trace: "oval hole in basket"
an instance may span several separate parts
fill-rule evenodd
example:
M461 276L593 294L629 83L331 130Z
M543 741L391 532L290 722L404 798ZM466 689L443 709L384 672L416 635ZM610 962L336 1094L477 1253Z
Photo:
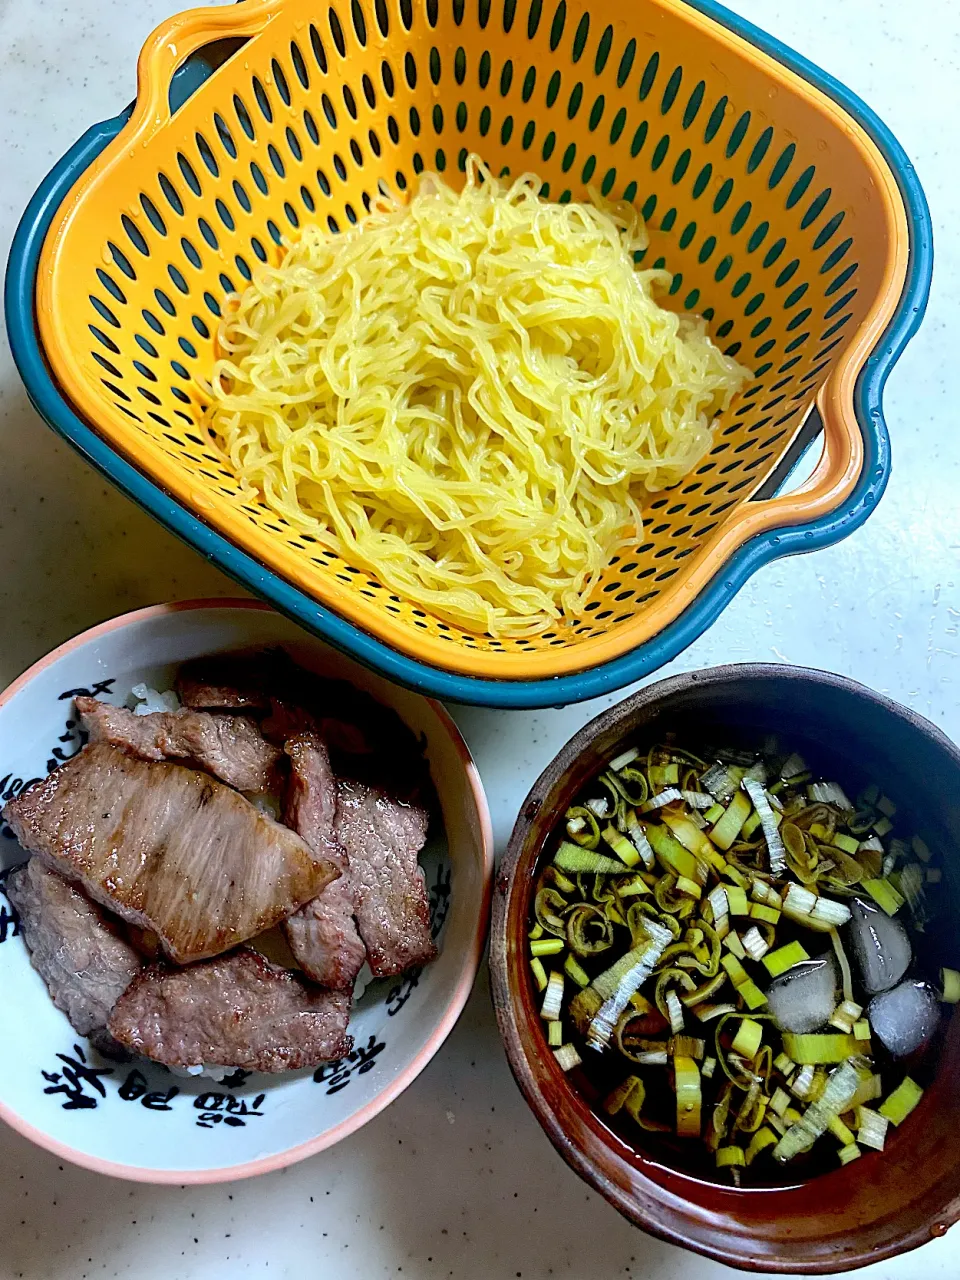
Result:
M149 221L156 231L162 236L166 236L167 232L166 226L160 214L152 200L145 193L141 193L140 198L141 205Z
M376 106L376 93L373 83L368 74L364 73L361 80L363 94L368 106L373 110Z
M271 59L271 69L274 81L277 91L285 105L289 106L291 102L291 96L289 87L283 70L276 58Z
M113 241L107 241L106 246L110 252L110 257L129 280L137 280L137 274L132 267L127 256Z
M97 268L96 273L101 283L116 301L126 305L127 299L123 292L111 276L100 268Z
M259 78L255 76L252 79L252 86L254 91L254 95L262 115L268 123L273 123L273 112L267 92Z
M244 102L237 94L233 94L233 105L239 124L249 140L255 141L256 136L252 120Z
M209 144L203 135L199 131L195 133L195 140L199 154L205 166L214 177L219 177L219 167Z
M309 34L312 51L316 62L322 73L326 74L328 69L328 64L324 46L318 30L315 25L311 24L309 28Z
M217 238L210 224L203 218L198 218L198 228L207 244L214 250L218 250L219 246Z
M154 344L141 334L134 334L135 340L140 348L149 356L154 359L159 358L159 353Z
M367 36L366 23L362 7L358 0L351 0L351 17L354 30L360 45L365 47L367 42Z
M296 75L302 86L305 90L309 88L309 77L303 55L299 47L295 41L290 41L290 48L291 61Z
M195 196L199 196L203 193L200 182L193 167L187 158L182 152L177 152L177 162L184 179L188 186ZM182 213L182 204L180 211Z
M345 57L346 52L346 48L344 36L338 14L334 8L330 7L328 14L328 18L331 34L336 48L341 57Z

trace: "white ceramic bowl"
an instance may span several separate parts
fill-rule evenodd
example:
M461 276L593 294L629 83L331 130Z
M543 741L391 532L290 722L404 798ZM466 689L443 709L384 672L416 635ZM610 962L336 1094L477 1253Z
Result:
M475 765L456 727L439 704L394 686L323 644L265 606L252 601L200 601L142 609L95 627L50 653L0 695L0 793L4 801L81 748L71 698L82 690L119 703L140 680L160 689L169 688L175 666L190 658L238 648L282 645L307 668L348 680L395 710L424 742L446 832L432 839L422 855L441 955L419 974L372 983L357 1003L350 1023L356 1049L344 1062L279 1076L251 1075L223 1084L180 1078L155 1065L111 1063L97 1055L55 1007L29 959L7 899L0 897L0 1041L5 1047L0 1087L0 1117L27 1137L63 1158L105 1174L152 1182L193 1183L233 1179L270 1171L318 1152L353 1132L387 1106L423 1069L451 1031L474 982L487 930L492 864L492 836L488 808ZM8 829L0 838L0 866L9 867L24 857Z

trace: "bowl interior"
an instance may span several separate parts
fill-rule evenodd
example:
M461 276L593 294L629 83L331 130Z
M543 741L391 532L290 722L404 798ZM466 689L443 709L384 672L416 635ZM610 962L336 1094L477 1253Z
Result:
M533 788L498 876L491 961L498 1016L512 1068L537 1117L568 1162L639 1226L744 1269L826 1273L874 1261L920 1243L960 1216L960 1164L954 1136L960 1116L960 1018L949 1019L934 1082L910 1122L891 1134L884 1153L802 1183L734 1190L698 1174L695 1157L682 1163L664 1148L645 1143L638 1129L628 1142L594 1113L585 1097L559 1069L546 1046L538 1017L539 999L528 973L526 932L539 859L548 835L572 798L625 741L652 744L670 731L691 745L723 732L722 741L760 741L773 732L853 791L876 780L898 806L898 822L924 836L943 858L942 909L924 948L933 964L958 964L955 915L960 905L960 869L955 852L960 840L960 753L929 724L849 681L797 668L735 667L678 677L647 688L597 719L568 744Z
M857 360L888 321L900 292L908 246L903 203L890 170L864 132L819 90L690 5L643 0L619 8L597 0L450 0L426 6L399 0L320 4L268 0L259 6L188 16L155 37L141 61L141 98L130 125L73 189L46 243L39 275L38 314L46 354L67 396L107 440L191 510L294 585L405 653L448 670L488 677L526 679L580 671L621 655L659 633L768 517L749 500L776 470L815 399L833 380L846 380L842 413L826 416L832 466L828 493L796 507L780 523L808 522L833 510L857 478L860 437L848 395ZM649 495L642 539L611 563L577 624L530 638L504 640L460 631L384 588L374 575L317 544L242 485L206 432L203 410L223 302L306 221L346 232L382 186L401 196L428 167L458 185L469 152L480 153L496 174L537 173L556 200L585 199L592 188L642 209L652 235L643 265L666 267L673 276L667 305L704 315L716 340L757 375L697 469L671 494ZM219 44L223 65L171 115L167 93L171 48L204 38Z
M118 1064L101 1058L56 1009L31 964L9 903L0 898L0 1041L17 1049L7 1057L0 1097L0 1115L46 1147L87 1166L132 1177L181 1182L247 1175L273 1168L332 1144L372 1117L418 1074L448 1034L471 988L485 935L490 865L489 820L477 773L459 734L438 705L387 684L260 605L229 603L197 607L160 606L105 624L57 651L16 686L0 705L0 790L5 800L82 747L71 699L82 690L119 703L139 680L161 689L170 687L175 666L191 657L251 646L283 646L305 667L350 681L394 708L423 741L442 812L422 856L440 957L422 970L371 983L355 1006L350 1029L356 1045L349 1058L316 1069L274 1076L238 1071L224 1083L181 1077L146 1063ZM5 869L23 858L19 846L5 827L0 834L0 862Z

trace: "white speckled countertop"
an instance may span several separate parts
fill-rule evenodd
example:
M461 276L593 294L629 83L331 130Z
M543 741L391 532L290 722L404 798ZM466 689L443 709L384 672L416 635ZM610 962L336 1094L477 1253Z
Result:
M286 1171L244 1183L186 1190L121 1184L62 1164L0 1126L0 1280L85 1280L89 1276L144 1280L230 1280L241 1276L371 1280L377 1277L472 1280L642 1277L649 1280L719 1280L726 1270L643 1236L562 1165L516 1091L500 1049L484 972L461 1024L429 1068L390 1110L338 1147ZM960 198L955 125L960 113L960 9L955 0L803 0L730 0L731 7L775 33L854 88L888 121L915 162L932 204L938 262L928 318L892 377L885 402L894 443L894 472L885 499L866 527L835 549L773 565L756 576L710 632L680 658L676 670L750 658L816 665L854 676L919 710L960 739L960 462L955 373L960 334ZM0 343L0 685L78 629L133 607L160 600L237 593L230 583L111 489L47 431L29 405L4 343ZM24 205L48 169L89 123L111 116L133 96L135 57L145 37L174 1L0 0L0 97L4 120L0 221L3 255ZM599 708L587 705L544 713L455 712L481 767L501 849L526 788L567 737ZM867 1280L957 1280L959 1240L952 1234L907 1257L862 1272Z

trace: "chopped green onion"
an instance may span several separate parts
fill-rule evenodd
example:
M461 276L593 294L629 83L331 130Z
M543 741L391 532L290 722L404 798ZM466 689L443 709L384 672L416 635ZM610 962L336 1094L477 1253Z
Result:
M689 1057L699 1062L704 1059L706 1044L704 1040L687 1035L677 1034L672 1037L669 1047L669 1051L672 1056Z
M602 835L604 840L613 850L624 865L632 869L640 860L640 855L632 842L624 835L619 832L609 823L603 828Z
M856 1107L868 1102L879 1100L882 1096L883 1091L882 1078L878 1075L874 1075L868 1068L863 1071L858 1071L859 1081L858 1089L850 1106Z
M640 813L651 813L668 805L683 800L680 791L674 787L669 787L651 797L640 806Z
M853 812L854 808L840 786L834 782L821 782L812 784L808 789L811 800L817 803L835 806L846 811Z
M587 1038L593 1048L603 1048L608 1044L619 1019L633 995L651 975L672 937L670 931L653 920L646 919L644 923L648 936L646 945L635 948L613 966L595 979L592 985L604 1002L590 1023Z
M553 1050L554 1056L559 1066L564 1072L568 1072L581 1064L582 1060L573 1044L567 1043Z
M609 1094L603 1103L604 1110L610 1115L618 1114L623 1108L628 1099L637 1091L640 1095L640 1106L642 1106L645 1095L645 1087L641 1079L636 1076L630 1076Z
M807 767L805 761L797 754L795 753L790 755L781 767L780 776L785 783L789 783L794 779L807 772Z
M905 899L888 880L878 879L872 879L863 882L863 887L887 915L893 916L904 903Z
M764 905L758 902L753 902L750 907L749 912L750 917L773 926L777 925L780 919L781 913L780 909Z
M744 1167L746 1162L744 1150L735 1144L718 1148L716 1152L716 1163L718 1168L737 1167Z
M623 873L624 865L621 861L600 855L571 843L564 841L560 845L553 861L555 866L571 874L583 873L588 874L618 875Z
M772 978L777 977L796 965L810 959L809 955L800 942L793 941L764 956L762 962Z
M877 801L875 806L886 818L893 818L897 811L896 805L884 795L881 795Z
M860 843L856 838L839 833L835 833L832 840L833 846L853 857L858 853L860 847Z
M830 931L831 941L837 962L840 970L844 1000L851 1005L855 1003L853 999L853 986L852 975L848 959L837 929L833 927ZM859 1013L855 1016L859 1017Z
M710 809L714 806L714 801L712 796L704 792L687 789L681 789L681 795L684 801L693 809L702 812Z
M700 779L701 784L706 791L713 795L716 800L724 802L732 796L740 784L745 770L738 766L728 767L719 763L710 768Z
M778 830L778 816L774 814L768 797L760 782L748 777L744 779L743 785L753 804L759 817L768 851L770 870L776 876L781 875L786 869L787 864L785 848Z
M559 1019L548 1023L548 1046L555 1048L559 1048L563 1043L563 1027L562 1023Z
M932 856L930 849L920 837L914 836L912 840L912 848L914 853L922 862L926 863L930 861Z
M548 979L543 965L540 959L534 957L530 963L535 982L539 991L544 991L548 984Z
M609 816L611 811L609 803L606 798L599 798L589 799L585 802L588 810L597 818L605 818Z
M764 1150L777 1144L777 1135L769 1128L763 1125L753 1136L746 1150L745 1156L746 1164L751 1165L753 1160Z
M700 869L703 865L663 826L651 825L647 830L647 835L657 857L666 870L679 877L684 876L699 883L704 877Z
M839 1116L835 1116L830 1121L828 1125L828 1130L835 1136L842 1146L846 1146L855 1142L855 1135L840 1118Z
M737 1032L731 1045L731 1050L748 1060L754 1060L759 1050L763 1035L763 1028L760 1022L745 1017L741 1022Z
M844 1062L861 1051L861 1046L852 1035L835 1034L803 1034L783 1033L784 1050L792 1060L801 1065L816 1064L838 1064Z
M713 825L719 820L723 813L723 806L719 804L714 804L711 808L705 811L703 815L704 819L709 825Z
M751 888L751 897L757 903L779 912L782 907L783 897L774 889L764 881L758 878L753 881Z
M731 932L723 939L723 945L739 960L745 959L747 954L739 936L736 932Z
M882 817L873 824L873 831L880 837L886 836L892 829L892 824L888 817Z
M749 977L737 958L731 954L721 958L721 963L726 970L737 992L748 1008L755 1011L766 1004L766 997Z
M649 870L653 868L655 860L655 856L644 827L639 821L634 810L629 808L626 815L627 834L640 855L645 867Z
M530 949L532 956L539 958L558 954L564 950L565 944L564 940L559 938L543 938L530 942Z
M804 887L796 883L790 883L783 901L783 913L796 922L818 931L826 932L831 929L847 923L851 917L851 910L843 904L814 894Z
M589 976L577 961L574 955L571 954L566 957L564 964L564 971L579 987L584 988L588 986L590 982Z
M540 1013L541 1020L553 1021L560 1019L564 986L564 978L562 973L558 971L552 971L549 978Z
M737 1012L736 1005L729 1003L720 1003L716 1004L699 1004L691 1007L691 1012L702 1022L708 1022L718 1017Z
M836 1009L829 1020L829 1024L847 1035L854 1035L854 1025L860 1018L863 1011L862 1006L852 1001L844 1000Z
M742 944L745 951L755 963L761 961L769 950L769 945L755 926L749 929L742 939Z
M831 1119L847 1110L856 1090L858 1080L856 1070L846 1061L832 1072L821 1098L809 1106L799 1121L793 1124L777 1145L773 1154L778 1161L785 1162L809 1148L826 1130Z
M927 868L925 875L925 882L928 884L939 884L942 879L942 872L940 868L931 868Z
M960 972L951 968L942 968L940 972L941 994L940 998L945 1003L953 1004L960 1003Z
M876 1111L860 1105L856 1110L856 1121L858 1129L858 1142L879 1151L883 1150L890 1121L887 1117Z
M713 1056L705 1058L701 1070L701 1077L707 1079L712 1079L716 1069L717 1063L717 1059Z
M859 1041L868 1041L871 1037L871 1028L868 1019L860 1019L854 1023L853 1028L854 1037Z
M745 891L741 888L733 887L728 887L726 893L728 904L728 909L731 915L738 915L745 916L749 914L749 907Z
M671 1030L675 1035L681 1032L684 1027L683 1007L680 1002L679 998L674 990L668 990L665 997L667 1009Z
M731 847L738 837L745 822L751 811L751 803L745 792L737 792L733 797L723 815L713 828L711 834L712 842L722 850L726 851Z
M786 1053L782 1052L774 1059L773 1067L778 1071L785 1076L789 1076L797 1065L790 1059Z
M861 1156L861 1152L859 1146L854 1142L841 1148L837 1153L841 1164L845 1166Z
M777 1115L782 1117L790 1105L790 1098L784 1089L778 1086L775 1090L770 1100L770 1109L774 1111Z
M637 759L640 753L638 748L634 747L619 754L611 760L608 767L614 772L618 772L627 765Z
M699 1068L693 1058L680 1056L674 1059L674 1069L677 1098L677 1134L681 1137L699 1137L701 1130L701 1088Z
M816 1075L816 1071L813 1065L809 1064L799 1068L791 1080L789 1086L790 1090L796 1098L802 1101L809 1100Z
M906 1077L902 1083L886 1100L879 1109L879 1114L898 1127L913 1111L923 1096L923 1091L910 1077Z

